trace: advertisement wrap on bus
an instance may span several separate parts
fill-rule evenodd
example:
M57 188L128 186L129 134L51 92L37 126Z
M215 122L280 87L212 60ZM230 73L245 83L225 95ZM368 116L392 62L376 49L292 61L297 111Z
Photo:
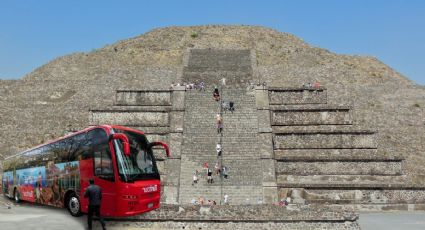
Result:
M87 212L88 200L83 197L84 191L89 185L89 179L94 179L95 183L102 188L102 195L101 214L107 216L126 216L138 214L158 208L160 199L160 177L153 152L153 146L161 146L165 149L166 155L170 155L168 146L162 142L149 142L143 132L125 127L102 125L88 128L12 156L5 159L3 166L2 188L4 194L18 202L22 200L40 204L67 208L72 215L77 216Z

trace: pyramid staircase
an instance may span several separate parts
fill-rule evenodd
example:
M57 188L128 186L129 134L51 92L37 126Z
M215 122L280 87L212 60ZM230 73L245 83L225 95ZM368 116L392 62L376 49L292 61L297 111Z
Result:
M206 92L190 91L186 93L185 100L186 107L184 119L184 128L182 150L180 182L179 203L185 204L190 203L193 199L197 200L201 197L206 200L212 200L223 203L223 198L226 193L229 197L229 201L233 204L250 204L262 202L262 170L258 164L259 156L256 143L257 134L255 100L246 90L234 89L221 90L221 98L231 98L236 104L236 112L221 113L224 124L223 134L217 134L216 119L216 114L220 112L220 103L213 100L210 90ZM213 174L214 184L207 184L205 162L213 172L216 162L228 168L229 176L227 180L218 174ZM192 183L192 176L196 169L200 172L199 181L196 185ZM219 142L222 147L222 156L218 158L215 147Z

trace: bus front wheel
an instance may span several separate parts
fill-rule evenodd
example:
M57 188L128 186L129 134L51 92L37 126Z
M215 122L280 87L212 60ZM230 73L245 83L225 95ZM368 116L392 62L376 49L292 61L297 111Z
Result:
M79 199L76 195L75 193L71 193L68 197L67 202L67 208L71 215L77 217L82 215L81 208L81 204Z

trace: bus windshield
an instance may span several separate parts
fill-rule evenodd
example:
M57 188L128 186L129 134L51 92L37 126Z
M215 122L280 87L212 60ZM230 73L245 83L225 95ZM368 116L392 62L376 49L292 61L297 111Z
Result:
M153 179L160 179L158 171L155 160L153 155L152 150L147 148L148 144L146 137L144 135L133 132L123 130L113 129L114 133L124 133L128 137L130 145L131 154L128 156L124 154L122 142L115 140L113 142L117 161L118 171L121 180L127 182L132 182L136 180Z

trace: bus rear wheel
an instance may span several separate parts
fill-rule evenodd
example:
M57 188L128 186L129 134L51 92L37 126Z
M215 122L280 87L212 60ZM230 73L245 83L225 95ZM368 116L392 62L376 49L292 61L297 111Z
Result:
M81 208L81 204L79 199L76 195L75 193L72 193L68 196L66 206L71 215L76 217L82 215Z

